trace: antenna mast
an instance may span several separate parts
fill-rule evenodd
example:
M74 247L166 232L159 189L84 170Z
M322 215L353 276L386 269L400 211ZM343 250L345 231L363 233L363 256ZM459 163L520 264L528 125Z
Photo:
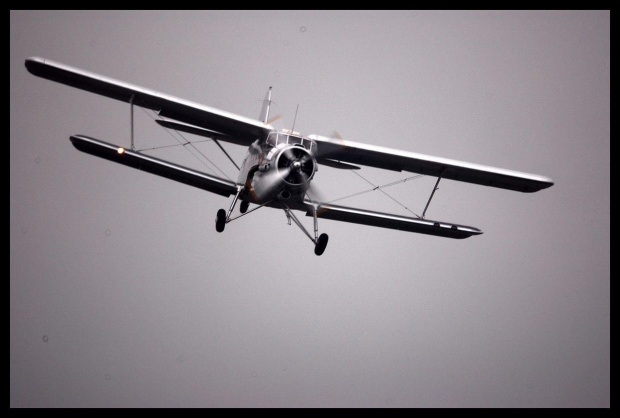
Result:
M299 104L297 104L296 112L295 115L292 129L291 130L291 134L294 130L294 128L296 120L298 110L299 106Z

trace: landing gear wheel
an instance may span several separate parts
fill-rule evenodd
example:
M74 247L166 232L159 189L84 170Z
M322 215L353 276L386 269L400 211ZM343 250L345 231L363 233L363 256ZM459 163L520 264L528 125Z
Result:
M225 227L226 221L226 212L224 209L220 209L217 213L216 220L216 231L219 232L223 232Z
M240 211L241 213L245 213L248 210L249 206L249 202L243 201L242 201L240 205Z
M328 241L328 235L324 233L319 236L319 237L315 246L314 253L318 256L322 255L327 245Z

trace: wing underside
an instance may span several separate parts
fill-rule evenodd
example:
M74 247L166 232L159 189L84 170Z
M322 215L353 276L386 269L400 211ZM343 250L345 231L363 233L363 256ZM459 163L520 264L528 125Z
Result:
M418 218L414 218L362 209L326 204L319 204L317 207L317 217L321 218L372 226L400 230L457 239L467 238L474 235L479 235L484 232L474 227L467 226ZM313 216L313 203L306 199L306 216Z
M227 197L234 195L237 191L236 184L232 181L220 178L162 160L137 152L132 151L112 144L82 135L72 135L70 139L75 148L83 152L121 164L141 170L201 189Z
M554 184L552 179L544 176L454 160L359 143L335 138L331 138L312 134L310 138L316 142L318 147L318 157L395 171L408 171L442 178L517 191L526 192L535 192L549 187Z
M227 135L236 139L240 144L248 146L258 138L266 136L273 129L271 125L249 118L168 95L86 71L42 58L34 57L26 59L25 64L29 72L37 76L111 98L156 111L161 116L173 119Z

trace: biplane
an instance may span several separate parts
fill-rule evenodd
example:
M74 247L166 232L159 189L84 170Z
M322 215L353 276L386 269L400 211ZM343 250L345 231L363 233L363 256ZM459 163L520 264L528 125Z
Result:
M539 191L555 184L548 177L360 143L333 137L314 135L304 136L293 130L274 129L269 118L271 103L271 86L267 92L258 121L253 119L189 101L38 57L32 57L25 60L26 69L34 75L131 104L131 146L127 148L83 135L71 135L70 139L74 147L83 152L192 186L229 198L233 198L228 210L220 209L216 214L215 229L222 233L228 223L262 207L270 207L284 210L289 222L294 221L313 243L315 255L322 255L328 242L328 234L318 234L318 219L327 219L458 239L483 234L478 228L452 223L426 219L425 214L441 179L458 181L528 193ZM357 170L365 166L400 172L405 171L436 177L436 182L421 216L410 217L330 204L312 198L309 189L320 165L346 170ZM155 121L165 128L208 138L214 141L239 170L236 181L222 178L163 160L135 150L133 136L133 106L153 110L160 118ZM219 142L225 142L247 147L247 154L239 167ZM301 211L314 220L314 234L309 233L293 211ZM238 201L240 215L231 217ZM250 204L256 206L249 211Z

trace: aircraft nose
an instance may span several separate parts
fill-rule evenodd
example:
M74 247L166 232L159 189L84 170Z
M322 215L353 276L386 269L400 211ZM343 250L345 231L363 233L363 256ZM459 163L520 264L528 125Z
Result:
M300 171L302 167L302 165L300 161L294 161L292 165L292 168L296 171Z

